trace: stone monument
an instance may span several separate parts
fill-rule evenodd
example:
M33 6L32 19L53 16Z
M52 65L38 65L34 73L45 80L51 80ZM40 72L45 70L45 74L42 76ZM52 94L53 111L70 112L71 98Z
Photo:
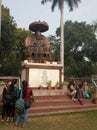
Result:
M42 22L38 21L39 22L34 22L29 25L29 29L33 32L35 32L30 35L30 36L27 37L25 41L25 45L28 51L28 56L30 57L34 57L34 61L36 62L37 61L41 63L43 59L44 58L50 60L51 60L51 49L50 44L48 38L47 38L43 35L40 33L47 31L49 28L48 24L46 22Z
M57 64L57 62L53 62L51 65L50 61L52 60L52 53L49 40L47 40L49 39L40 33L42 33L48 30L49 28L48 24L46 22L36 21L29 25L29 28L32 32L32 34L27 37L26 37L25 41L25 45L27 50L27 56L31 58L32 58L33 61L31 62L29 62L26 60L25 59L22 65L22 74L21 79L23 80L27 80L30 87L37 88L41 86L45 88L47 87L47 83L48 81L52 81L52 85L50 86L54 87L56 83L57 82L61 83L63 81L62 72L62 64ZM43 63L43 59L46 58L47 62L45 63Z

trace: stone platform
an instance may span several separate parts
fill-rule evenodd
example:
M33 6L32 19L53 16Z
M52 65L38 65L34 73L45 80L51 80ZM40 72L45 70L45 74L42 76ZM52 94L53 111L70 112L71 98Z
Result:
M48 90L49 89L40 89L42 90L37 89L33 89L34 96L51 96L58 95L56 96L60 95L58 96L63 95L67 92L63 90L65 89L54 89L56 90L52 89Z
M62 64L52 63L53 64L47 63L34 63L30 62L32 63L29 62L25 63L25 61L22 65L22 72L21 79L22 81L25 80L28 82L29 86L30 87L34 86L35 88L39 88L39 86L41 86L45 88L47 87L47 84L50 80L51 82L51 86L55 86L55 85L58 81L61 84L62 83L64 78L64 74L62 72Z

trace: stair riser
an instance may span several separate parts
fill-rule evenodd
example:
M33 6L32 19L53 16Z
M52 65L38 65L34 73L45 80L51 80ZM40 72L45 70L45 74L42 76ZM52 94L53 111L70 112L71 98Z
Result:
M53 101L55 100L51 101L47 101L43 102L43 101L33 103L32 106L33 107L40 107L49 106L47 107L52 106L58 106L62 105L67 106L67 105L71 106L71 104L74 105L78 105L79 103L80 102L76 101L75 102L71 100L69 101L62 101L64 100L60 101L62 100L58 101ZM82 101L86 104L87 104L91 103L90 99L88 102L88 100L86 101Z
M43 100L50 100L57 99L55 100L59 99L57 100L61 99L65 99L63 100L67 99L71 99L67 96L37 96L36 95L35 100L40 100L38 101Z
M49 113L58 112L62 112L73 111L71 112L76 111L92 110L97 109L97 105L93 106L89 106L85 107L81 106L76 106L78 107L74 106L72 107L71 105L71 107L57 108L53 108L39 109L30 109L30 113L28 114L33 114L37 113L35 114L40 113Z

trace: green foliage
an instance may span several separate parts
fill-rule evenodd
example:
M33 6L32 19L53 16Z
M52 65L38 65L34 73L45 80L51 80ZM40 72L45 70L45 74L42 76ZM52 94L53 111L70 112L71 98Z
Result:
M22 59L23 61L26 57L26 53L24 43L25 39L28 35L29 33L30 35L30 31L26 31L25 29L18 29L16 28L16 24L13 17L11 16L10 15L9 9L4 7L2 4L2 11L1 16L2 14L1 24L2 22L1 26L2 30L1 29L2 36L1 34L0 49L0 75L7 75L11 76L10 75L14 76L15 75L20 76L21 72L21 65Z
M59 86L59 82L58 80L55 84L55 87L58 87Z
M67 86L69 84L68 81L66 81L62 82L63 87L64 86Z
M93 99L97 100L97 93L96 93L93 95Z
M31 32L30 31L26 31L25 29L18 28L20 29L16 29L15 31L16 39L15 43L16 43L14 47L15 52L18 52L20 55L21 60L23 60L27 58L27 51L25 47L25 46L24 42L25 44L25 39L27 36L31 34Z
M65 25L64 26L64 42L65 40L64 47L64 57L65 75L68 76L85 77L91 76L91 74L97 73L97 56L97 41L93 25L86 24L86 22L82 22L78 23L79 22L66 21ZM57 36L60 37L60 28L58 28L56 32ZM85 58L86 56L88 60L85 60Z
M54 61L58 61L56 60L60 58L60 52L59 54L60 46L60 39L59 39L54 36L51 35L48 37L50 42L52 53L52 59L53 57Z
M12 16L10 16L9 9L8 8L4 8L4 6L2 6L2 10L1 17L2 17L1 22L2 23L1 26L2 30L1 31L2 35L1 36L2 49L4 49L1 51L5 52L4 55L5 57L7 55L12 51L15 40L15 35L16 23L14 21Z
M94 94L95 92L95 88L90 84L88 84L88 91L90 94Z
M66 2L70 10L71 11L72 11L74 7L78 7L78 3L82 1L80 0L41 0L41 3L44 4L47 2L52 2L52 4L51 8L53 12L55 8L58 4L58 6L61 11L62 3L63 5L65 1Z
M47 86L51 87L52 81L50 80L47 81Z
M0 86L6 85L5 84L5 82L4 81L0 81Z

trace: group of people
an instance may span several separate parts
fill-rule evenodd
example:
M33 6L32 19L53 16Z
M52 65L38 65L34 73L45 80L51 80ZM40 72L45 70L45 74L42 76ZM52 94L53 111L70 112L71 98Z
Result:
M25 81L22 81L22 85L21 89L19 88L17 84L17 80L8 80L6 84L3 89L2 98L3 103L2 112L2 116L1 121L5 121L6 119L6 124L13 123L14 123L16 127L19 125L19 121L20 121L21 114L17 112L15 106L17 101L20 97L20 92L22 92L22 98L24 102L24 108L23 113L24 117L22 125L23 129L25 127L28 117L29 107L30 109L32 100L34 100L34 98L32 88L29 88L28 85L27 81L23 80ZM26 105L30 104L29 106Z
M73 101L76 101L77 98L79 102L82 106L83 105L83 101L82 100L84 96L84 94L88 91L86 89L86 85L85 87L83 81L80 81L79 84L77 83L73 80L71 80L68 85L67 88L67 92L69 96L70 94L70 98L71 97Z

